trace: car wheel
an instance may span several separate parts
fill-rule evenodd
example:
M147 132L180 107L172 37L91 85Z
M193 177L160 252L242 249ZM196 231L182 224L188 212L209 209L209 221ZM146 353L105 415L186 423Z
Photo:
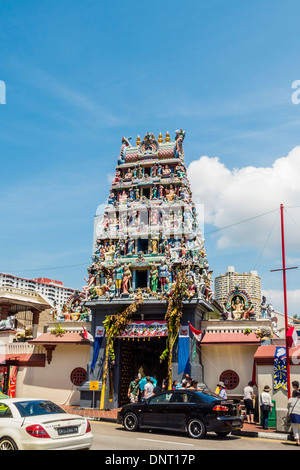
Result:
M196 439L200 439L203 438L206 434L206 429L204 424L200 419L194 418L188 422L187 429L189 436Z
M131 431L136 431L138 427L138 419L136 415L132 412L128 412L124 417L124 419L123 424L126 430Z
M4 438L0 439L0 451L5 450L18 450L16 445L14 441L11 438L7 437L2 437Z

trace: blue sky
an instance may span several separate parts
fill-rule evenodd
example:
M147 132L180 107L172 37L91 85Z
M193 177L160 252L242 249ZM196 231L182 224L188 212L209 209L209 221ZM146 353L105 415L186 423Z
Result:
M187 132L184 144L186 164L196 169L191 184L198 202L206 207L205 227L206 249L214 276L226 272L228 265L234 265L239 272L257 269L270 302L282 310L282 275L269 271L280 266L279 203L286 205L286 252L288 264L294 267L300 260L298 243L300 227L299 213L295 207L300 199L300 191L293 179L299 174L299 147L300 106L292 103L292 82L300 79L299 46L299 21L300 5L298 1L188 1L183 3L175 0L145 2L127 1L11 1L0 0L0 36L1 50L0 79L6 84L6 105L0 105L1 213L0 271L26 277L44 276L60 280L70 287L81 288L91 257L94 217L97 206L106 200L120 149L122 136L142 137L148 131L174 134L180 127ZM288 272L291 313L298 313L300 271ZM274 210L266 216L225 229L228 225ZM288 177L282 174L288 167Z

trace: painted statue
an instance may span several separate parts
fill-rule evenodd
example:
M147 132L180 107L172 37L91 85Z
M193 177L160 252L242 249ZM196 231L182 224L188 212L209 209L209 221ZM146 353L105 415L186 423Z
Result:
M115 269L115 279L116 295L119 296L120 296L122 283L123 275L124 272L123 267L122 267L120 262L118 262Z
M0 320L0 330L12 330L16 328L14 328L15 316L11 315L12 316L8 316L7 319Z
M118 159L118 165L120 165L126 162L126 156L127 148L131 146L131 145L129 141L130 139L131 141L131 137L130 136L127 140L125 137L122 137L122 143L120 153L120 155Z
M241 298L238 295L235 300L236 301L232 300L231 305L233 315L234 319L240 319L244 316L245 310L245 305L242 298L241 300Z
M152 292L157 292L158 284L158 270L156 266L154 265L152 265L150 271L149 277L150 281L150 288Z
M166 283L169 277L169 269L167 264L165 260L164 259L158 269L158 273L161 287L162 291L166 291L165 290Z
M124 267L123 277L122 288L122 292L125 294L129 294L129 288L131 288L131 284L132 274L130 268L128 264L127 263Z

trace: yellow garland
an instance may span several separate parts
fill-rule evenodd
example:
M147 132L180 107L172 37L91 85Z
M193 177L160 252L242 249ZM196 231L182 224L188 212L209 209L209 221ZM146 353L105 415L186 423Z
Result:
M122 312L118 312L112 315L107 315L103 323L106 333L106 350L103 373L101 394L100 401L100 410L104 409L105 395L108 372L109 368L108 367L109 357L111 357L113 361L115 357L113 345L116 338L117 338L129 323L132 315L143 303L143 299L139 299L130 305Z
M187 294L187 280L185 270L180 270L177 274L175 286L173 291L169 299L167 311L165 317L168 327L168 345L167 349L163 352L159 359L163 360L166 357L168 352L168 389L171 389L172 385L172 364L173 348L178 335L179 334L180 322L183 312L183 299Z

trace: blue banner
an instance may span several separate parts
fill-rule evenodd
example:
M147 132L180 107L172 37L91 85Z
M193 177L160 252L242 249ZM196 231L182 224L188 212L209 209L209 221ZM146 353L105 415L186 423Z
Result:
M96 362L98 357L99 352L103 338L103 336L99 337L96 336L95 339L94 348L93 361L92 359L91 370L93 371L95 367Z
M189 337L179 336L178 341L178 374L183 373L190 373L189 352Z
M276 348L274 358L274 390L281 388L282 388L287 391L287 363L286 348L281 346L277 347Z

